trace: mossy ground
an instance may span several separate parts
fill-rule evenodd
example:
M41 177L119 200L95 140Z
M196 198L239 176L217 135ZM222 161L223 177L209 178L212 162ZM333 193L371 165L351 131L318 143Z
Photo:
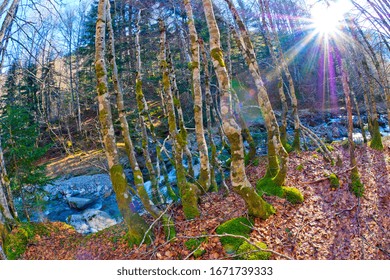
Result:
M197 258L201 256L206 252L204 249L200 248L201 244L207 239L205 238L194 238L186 241L185 244L186 248L192 252L194 257Z
M242 217L238 217L240 218L235 218L224 223L219 226L216 230L217 234L222 234L226 233L241 236L248 238L250 233L252 230L252 221L248 220L249 219ZM227 253L232 253L238 250L238 249L244 241L244 239L233 237L225 236L227 237L221 237L220 240L224 248Z
M340 184L338 176L335 174L333 173L329 175L328 178L330 182L330 186L332 189L336 189L340 187Z
M256 247L257 246L261 248L262 249L267 249L267 245L264 243L260 242L256 242L256 246L255 246L245 241L240 245L240 246L237 251L237 259L244 260L267 260L271 257L271 253L262 251Z
M256 188L257 191L259 195L267 194L268 195L276 196L281 198L285 198L288 201L293 204L298 204L303 202L304 198L302 194L298 189L293 187L279 186L272 180L272 178L266 176L261 179L257 181Z
M51 234L45 224L39 223L22 223L12 230L12 232L6 237L5 244L5 253L8 259L12 260L17 259L24 253L26 249L28 244L34 241L34 237L38 234L42 236L43 235L47 235Z

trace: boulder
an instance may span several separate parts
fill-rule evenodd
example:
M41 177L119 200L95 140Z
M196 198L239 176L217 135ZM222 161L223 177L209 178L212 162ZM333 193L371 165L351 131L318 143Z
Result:
M85 209L94 202L94 200L87 198L73 197L69 197L68 196L67 201L70 207L71 208L79 210L83 210Z
M76 231L83 234L94 233L116 224L117 224L117 221L109 216L106 212L94 209L89 209L80 214L73 214L67 218L67 222L74 227Z
M106 212L98 210L92 209L90 209L85 211L83 215L89 226L91 232L96 232L102 230L106 228L114 225L117 224L117 221L109 216Z

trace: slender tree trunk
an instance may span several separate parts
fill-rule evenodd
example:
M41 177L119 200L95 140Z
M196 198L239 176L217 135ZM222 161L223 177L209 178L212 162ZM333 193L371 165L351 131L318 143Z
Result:
M166 95L166 100L168 119L169 132L173 142L173 148L177 182L183 207L184 214L187 219L191 219L199 216L200 214L197 204L198 202L198 188L193 184L187 182L185 175L185 170L183 164L183 151L186 144L186 140L181 133L178 133L176 122L174 99L172 92L169 74L169 66L167 61L166 38L166 34L165 25L162 19L159 19L160 35L160 58L159 56L164 91Z
M13 197L10 185L10 180L8 176L5 164L4 156L1 144L1 135L0 137L0 184L2 185L7 203L10 211L13 218L17 218L18 217L15 206L14 205Z
M348 122L348 138L350 154L350 165L352 169L351 172L351 184L350 186L352 191L357 197L361 197L363 195L364 189L363 185L360 180L359 170L358 172L356 157L355 154L355 145L353 139L353 131L352 108L352 104L350 95L350 91L348 79L348 76L346 72L345 61L340 57L340 53L338 51L337 56L338 62L340 66L342 77L342 84L345 97L346 106L347 110Z
M204 80L206 103L206 117L208 136L208 140L211 151L211 155L210 164L211 162L210 171L210 184L211 182L210 190L215 191L219 190L217 185L215 173L217 167L219 171L220 169L221 177L221 183L224 188L228 190L225 180L224 172L217 157L217 148L215 144L213 135L212 131L211 110L213 106L213 102L210 89L210 79L208 65L208 61L205 49L203 40L199 38L199 44L202 55L202 61L204 72ZM222 131L218 122L218 129ZM222 132L221 137L224 136Z
M240 29L239 40L237 40L238 46L242 53L249 67L250 72L255 82L258 93L258 100L259 106L263 114L268 135L268 159L269 163L267 175L274 178L275 181L277 181L279 186L283 185L287 172L287 167L288 155L281 142L280 138L279 127L269 99L267 91L262 80L254 49L247 30L232 2L228 0L226 0L231 8L232 13ZM280 166L278 162L278 156L281 159Z
M288 106L286 98L284 91L283 79L282 74L282 68L279 60L278 59L273 46L270 32L266 22L265 13L261 13L262 21L262 25L264 32L264 39L276 68L276 71L278 79L278 91L282 106L281 123L279 128L281 141L284 147L288 150L289 149L287 141L287 122Z
M110 62L112 70L112 78L117 99L117 106L119 113L120 123L121 121L122 134L125 140L125 144L126 150L133 173L134 181L138 196L139 196L144 207L155 219L158 219L162 214L161 212L150 199L145 189L144 184L143 175L139 167L135 154L126 117L122 91L118 75L118 71L116 63L114 40L114 36L110 12L110 3L107 1L107 24L109 36ZM166 236L168 240L175 236L175 231L173 223L169 216L163 215L162 218ZM155 182L155 189L152 189L152 196L159 202L162 200L158 193L157 187L157 182ZM144 133L146 133L146 127L143 127ZM137 70L141 71L140 64ZM136 75L139 79L140 76ZM146 136L146 140L147 142L147 134ZM141 92L142 94L142 87Z
M294 140L292 146L294 150L300 151L300 132L299 125L300 123L298 111L298 104L296 96L294 83L291 75L285 58L283 52L275 26L274 26L272 17L270 12L269 5L269 0L259 0L260 5L262 5L264 9L263 8L263 13L266 13L273 35L273 41L275 42L275 46L278 51L279 59L280 63L288 81L291 101L292 108L293 112L294 124Z
M0 44L2 44L4 39L4 37L8 29L11 28L12 24L13 21L18 9L18 7L20 0L13 0L13 1L5 16L4 20L0 29Z
M132 202L132 198L128 190L128 183L121 164L120 165L112 120L111 108L109 100L107 77L107 72L105 58L105 41L107 13L107 0L99 0L98 15L96 25L96 30L95 45L96 49L95 56L95 66L97 82L97 91L99 107L99 118L102 131L104 145L111 179L120 211L128 228L127 238L130 245L135 244L139 244L147 233L148 226L138 213L135 212L129 207ZM147 237L147 242L150 240Z
M141 128L142 140L142 148L151 183L152 191L152 199L154 203L158 204L162 202L162 198L158 187L158 180L156 174L150 155L148 142L149 142L146 125L146 120L148 117L148 107L146 101L144 97L142 86L142 78L141 55L141 50L139 42L139 32L140 34L139 22L141 18L141 10L139 10L137 20L137 29L135 38L136 52L136 96L138 111L139 119Z
M220 33L215 18L211 0L203 0L203 5L210 37L210 52L213 64L217 77L221 93L221 113L224 131L229 140L231 147L231 179L233 190L243 198L247 206L249 214L258 217L265 219L274 213L275 209L258 195L247 178L245 170L243 141L240 128L234 119L232 108L230 90L231 92L231 85L224 60L220 42Z
M190 0L184 0L185 7L188 19L188 23L190 35L191 62L192 78L193 87L194 105L194 114L196 138L200 157L200 172L198 182L206 192L210 187L210 167L208 153L208 149L206 141L204 136L203 117L203 103L201 87L200 72L200 62L199 45L197 32L195 26Z
M171 53L169 47L168 42L166 42L167 58L167 64L169 72L171 91L173 96L174 106L177 112L177 116L179 128L179 134L182 141L182 148L185 155L187 159L188 171L188 175L193 179L195 179L192 154L188 146L188 134L187 129L185 126L184 115L182 109L180 98L180 94L177 85L176 80L175 67L174 69Z

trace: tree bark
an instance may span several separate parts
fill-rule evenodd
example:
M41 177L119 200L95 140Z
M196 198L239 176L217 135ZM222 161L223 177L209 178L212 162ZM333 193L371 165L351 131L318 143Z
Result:
M194 114L196 138L200 157L200 172L198 181L204 190L209 190L210 186L210 166L208 154L208 149L206 141L204 136L203 117L203 103L201 87L200 74L200 60L198 36L196 31L194 19L190 2L190 0L184 0L185 7L188 19L188 23L190 35L191 62L192 78L193 87L194 105Z
M163 87L166 97L166 106L168 117L168 122L169 132L173 142L173 150L175 165L177 182L183 207L184 214L187 219L192 219L199 216L200 214L197 203L198 203L198 188L193 184L187 182L185 175L185 170L183 164L183 152L186 140L181 133L178 133L176 122L174 99L172 92L171 83L169 75L169 68L167 60L166 39L166 34L165 25L162 19L159 19L160 37L160 58L159 56L161 70Z
M128 228L127 238L130 245L135 244L139 244L147 233L148 226L141 216L129 207L132 202L132 198L128 190L128 183L119 160L114 131L112 120L111 106L109 100L107 77L107 71L105 59L105 45L107 13L107 0L99 0L98 15L96 25L95 50L95 67L97 82L97 97L99 105L99 119L101 127L106 156L107 158L110 176L115 193L119 209Z
M261 198L255 191L251 184L248 180L245 171L243 141L240 128L234 119L231 102L231 87L229 78L224 60L220 42L220 33L215 18L211 0L203 0L203 5L210 37L210 52L213 64L217 77L221 94L221 114L224 131L231 145L231 179L233 190L243 198L247 206L249 214L258 217L265 219L274 213L275 209Z

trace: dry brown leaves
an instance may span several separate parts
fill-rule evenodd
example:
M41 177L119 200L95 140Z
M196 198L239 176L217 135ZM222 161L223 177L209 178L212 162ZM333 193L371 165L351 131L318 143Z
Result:
M265 197L277 209L277 213L265 221L256 218L251 239L265 242L270 249L296 259L390 259L389 224L390 155L389 142L387 140L385 152L378 152L364 146L358 146L356 151L359 171L366 190L363 198L357 199L349 190L349 172L345 172L349 167L349 151L339 147L333 153L340 156L344 163L343 167L331 166L322 160L321 155L313 156L314 152L306 152L290 155L289 170L286 185L296 187L301 190L305 197L304 204L294 206L282 199L274 197ZM165 241L161 224L154 228L155 237L152 245L129 248L123 238L126 229L123 223L89 236L83 236L71 229L56 229L48 236L36 237L23 256L24 259L154 259L158 260L173 259L195 259L183 243L191 237L215 234L216 227L224 221L246 214L244 201L235 194L211 193L203 196L200 203L201 217L190 221L185 220L181 206L174 206L168 212L174 218L178 237L172 242ZM199 259L221 259L230 258L224 251L218 237L210 237L199 246L206 251ZM254 184L265 172L265 164L263 160L259 167L251 166L247 169L248 179ZM303 184L326 177L330 173L339 174L341 187L331 191L329 180L323 180L314 184ZM300 171L296 170L297 165L303 165L304 169ZM282 258L274 255L275 260ZM57 228L62 224L56 223Z

